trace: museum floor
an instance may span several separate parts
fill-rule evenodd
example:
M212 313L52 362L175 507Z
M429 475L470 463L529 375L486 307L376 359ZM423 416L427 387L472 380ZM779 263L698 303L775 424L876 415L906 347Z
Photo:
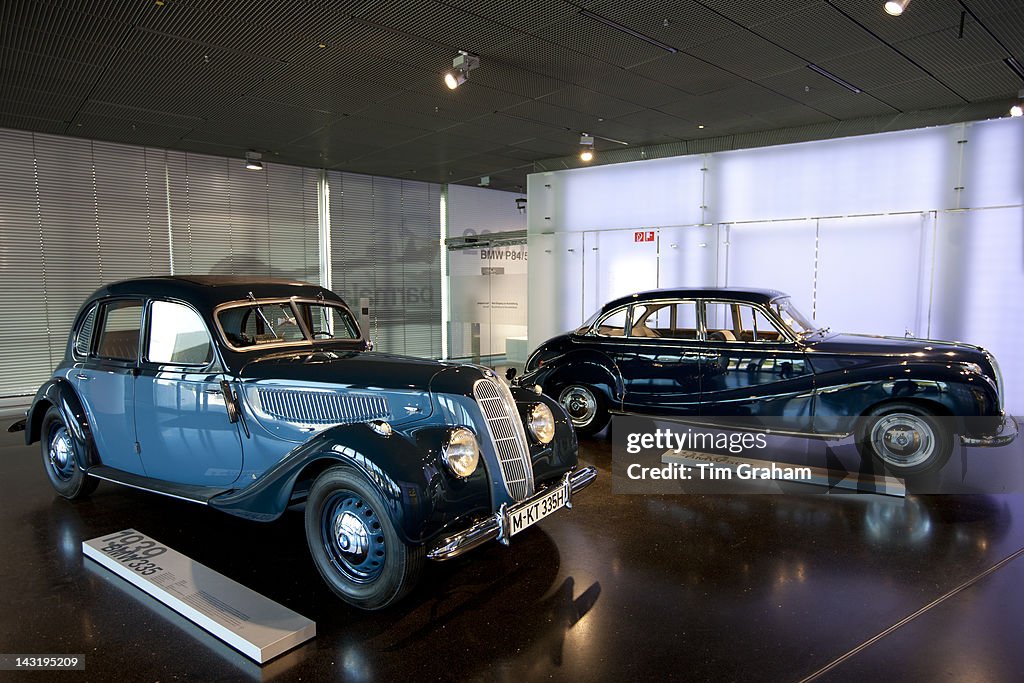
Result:
M268 526L244 521L195 505L103 483L91 499L74 504L54 496L40 465L37 447L23 447L20 433L0 438L0 587L0 653L85 654L86 673L60 673L59 680L219 680L280 679L528 681L537 680L802 680L938 680L1007 681L1024 679L1024 495L886 498L878 496L769 495L640 497L611 494L609 441L601 437L584 441L580 455L606 475L577 499L577 506L516 537L510 549L494 543L450 563L428 565L425 581L409 599L385 613L363 614L334 599L309 560L298 512ZM318 637L261 668L81 555L80 541L129 527L135 528L316 621Z

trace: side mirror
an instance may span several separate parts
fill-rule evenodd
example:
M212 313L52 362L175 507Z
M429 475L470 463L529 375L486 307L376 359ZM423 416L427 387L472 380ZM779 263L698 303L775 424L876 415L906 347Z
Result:
M506 370L505 376L509 383L513 381L516 376L517 372L514 367L511 367Z

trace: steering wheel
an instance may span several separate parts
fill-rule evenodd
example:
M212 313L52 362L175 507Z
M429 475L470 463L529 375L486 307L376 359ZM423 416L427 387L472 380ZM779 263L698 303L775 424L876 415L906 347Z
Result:
M728 341L724 333L720 331L714 331L708 335L708 341Z

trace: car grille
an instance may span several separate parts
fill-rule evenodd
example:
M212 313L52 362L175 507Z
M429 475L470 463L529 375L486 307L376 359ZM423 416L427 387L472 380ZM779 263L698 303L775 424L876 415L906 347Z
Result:
M259 396L262 409L268 414L279 419L306 424L345 424L388 418L390 414L386 399L378 395L317 391L303 391L259 388Z
M510 496L517 501L523 500L534 493L533 472L525 432L513 399L507 387L489 379L481 379L474 384L474 396L484 415L488 432L496 452L505 486Z

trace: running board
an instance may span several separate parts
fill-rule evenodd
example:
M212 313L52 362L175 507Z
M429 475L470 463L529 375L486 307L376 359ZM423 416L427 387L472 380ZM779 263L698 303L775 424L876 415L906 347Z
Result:
M107 466L95 466L86 470L86 474L101 480L198 504L207 505L210 499L231 490L223 488L170 483L126 472Z

